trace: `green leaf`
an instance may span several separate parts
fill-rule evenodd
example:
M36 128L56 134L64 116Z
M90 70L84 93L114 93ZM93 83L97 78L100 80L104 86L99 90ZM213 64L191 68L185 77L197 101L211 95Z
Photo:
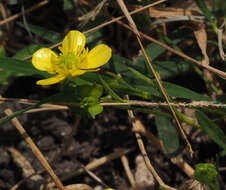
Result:
M76 95L81 98L87 97L91 97L100 98L102 96L103 92L103 87L100 85L95 84L93 85L84 85L76 87L75 90Z
M202 101L211 101L211 99L210 98L200 94L191 90L175 84L167 82L163 82L163 86L166 90L169 96L173 97L184 98L193 100Z
M61 41L62 39L61 35L58 33L54 31L48 30L46 28L30 24L27 24L30 32L31 32L53 43L56 43ZM25 28L24 24L21 22L17 22L18 25L24 28Z
M163 86L165 89L167 93L170 97L182 98L194 100L201 101L210 101L211 99L207 97L195 92L191 90L172 83L166 82L162 82ZM133 86L137 87L136 88L147 91L148 92L153 95L160 97L163 97L161 93L158 88L156 81L154 81L155 85L155 87L153 87L147 84L144 84L144 81L142 85L140 84L141 82L137 80L137 81L135 82L139 84Z
M154 86L154 84L152 80L144 75L138 71L130 67L127 68L136 76L141 79L145 81L151 85Z
M211 120L202 112L200 111L196 111L196 116L198 121L200 125L201 130L202 130L209 135L209 137L223 149L226 150L226 137L223 131Z
M196 180L200 181L203 184L209 185L211 189L212 190L218 190L220 189L218 181L218 172L213 164L209 163L199 163L201 164L197 164L195 168L195 173L194 175Z
M52 76L46 72L40 71L35 69L29 61L24 61L11 58L5 57L0 57L0 68L4 70L5 71L11 71L16 73L19 74L19 73L24 76L30 76L36 74L36 75L40 75L46 77Z
M103 106L99 104L96 104L88 107L88 111L92 118L95 119L95 116L99 114L103 111Z
M40 48L40 46L35 44L32 44L28 46L17 52L13 57L14 59L18 59L22 60L26 57L31 55Z
M163 144L165 151L167 154L168 155L175 153L179 148L179 144L178 133L171 121L171 120L165 117L159 116L155 116L155 121L157 128L159 137L161 140Z
M0 68L0 84L7 85L8 84L8 80L9 76L11 76L13 73L10 71L5 71L1 69L1 66ZM0 46L0 59L2 57L6 57L6 52L4 47Z
M166 49L154 43L151 43L145 47L146 52L151 61L155 60L156 58L166 51ZM134 63L137 64L137 63L140 64L141 62L145 62L146 65L147 63L146 64L146 59L143 55L134 60ZM163 40L159 40L162 42L163 42Z

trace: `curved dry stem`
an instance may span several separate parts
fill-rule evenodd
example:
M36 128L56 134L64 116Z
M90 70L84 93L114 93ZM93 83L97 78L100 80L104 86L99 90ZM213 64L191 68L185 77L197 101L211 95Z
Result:
M186 135L175 112L174 108L170 105L170 102L167 94L165 90L162 85L162 83L159 78L153 66L152 65L150 60L145 50L140 38L140 34L137 28L135 23L134 22L127 9L127 8L124 3L123 0L117 0L118 3L121 9L125 15L131 26L132 27L132 31L136 34L137 40L141 48L142 52L146 59L150 68L151 68L153 74L158 84L163 95L164 96L167 103L177 124L181 132L181 133L185 140L189 148L191 155L195 154L194 153L192 149L192 147L189 141L188 140Z

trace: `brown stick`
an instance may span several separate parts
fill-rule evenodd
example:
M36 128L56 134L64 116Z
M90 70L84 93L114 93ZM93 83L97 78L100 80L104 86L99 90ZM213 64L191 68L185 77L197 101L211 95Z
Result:
M121 157L121 161L123 165L125 171L131 185L131 187L135 188L136 187L136 183L133 175L130 168L128 160L126 156L127 155L122 155Z
M51 177L52 179L55 183L59 190L64 190L64 186L63 185L59 179L55 174L51 167L43 155L33 141L27 133L17 118L13 118L15 119L12 119L12 122L28 144L32 150L32 151L41 163L43 167L44 167ZM13 113L10 109L6 109L5 112L7 115L11 115Z
M128 110L128 114L132 124L133 131L135 131L135 134L139 148L144 159L144 161L147 167L153 175L159 184L161 186L168 190L176 190L176 189L165 184L161 178L159 176L157 172L156 172L149 159L146 152L145 147L140 134L137 132L136 131L140 130L139 129L137 125L137 120L136 120L132 111L133 110ZM128 98L128 95L127 96Z
M1 21L0 22L0 26L13 21L14 20L20 17L21 15L22 17L22 13L18 13L10 17L8 17L8 18ZM47 4L48 2L48 0L45 0L41 2L32 7L27 9L25 12L25 14L26 14L35 10Z
M210 71L220 76L221 78L226 79L226 72L221 71L208 65L204 64L203 64L195 59L181 52L177 51L169 46L145 34L141 32L139 32L139 35L148 40L160 46L177 55L184 58L185 59L196 64L201 67ZM128 25L120 21L117 21L120 25L132 31L134 30Z

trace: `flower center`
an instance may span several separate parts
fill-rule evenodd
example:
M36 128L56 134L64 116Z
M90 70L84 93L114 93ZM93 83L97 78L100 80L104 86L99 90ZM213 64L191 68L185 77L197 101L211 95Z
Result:
M78 66L79 62L79 60L77 56L76 56L72 53L66 53L68 54L64 54L60 56L59 65L60 68L63 69L67 69L69 70L74 68Z

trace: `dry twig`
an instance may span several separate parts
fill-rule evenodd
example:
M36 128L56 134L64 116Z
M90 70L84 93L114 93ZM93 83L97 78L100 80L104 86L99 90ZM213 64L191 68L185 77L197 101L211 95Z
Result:
M26 14L35 10L47 4L48 2L48 0L45 0L41 2L26 10L25 9L25 14ZM22 16L22 13L18 13L10 17L8 17L8 18L1 21L0 22L0 26L10 22Z
M132 150L131 149L127 149L125 150L120 150L112 153L103 157L96 159L85 166L86 169L89 170L93 170L98 167L107 163L117 158L119 158L123 155L128 153ZM68 180L85 172L85 169L83 168L81 168L76 171L70 172L70 173L65 175L62 177L62 181L64 181Z
M12 122L17 129L24 138L25 140L28 144L32 150L32 151L41 163L43 167L44 167L51 177L53 181L54 181L56 185L59 189L60 190L64 190L64 186L63 185L59 179L55 174L51 167L48 163L44 156L43 155L33 141L30 137L26 132L25 130L17 118L13 118L15 119L12 119ZM10 109L6 109L5 112L7 115L11 115L13 113Z
M128 160L126 156L127 155L122 155L121 157L121 161L123 165L125 171L130 183L132 188L135 188L136 187L136 183L133 175L130 168Z
M152 165L148 157L145 149L144 144L142 140L141 135L137 132L136 131L138 131L137 122L137 120L136 120L132 111L133 110L128 110L128 114L132 124L133 131L135 131L135 135L137 140L138 145L145 162L145 163L147 167L153 175L157 181L160 185L161 186L167 189L168 190L176 190L176 189L169 186L165 184L161 178L159 176ZM128 95L126 95L126 96L128 100Z

